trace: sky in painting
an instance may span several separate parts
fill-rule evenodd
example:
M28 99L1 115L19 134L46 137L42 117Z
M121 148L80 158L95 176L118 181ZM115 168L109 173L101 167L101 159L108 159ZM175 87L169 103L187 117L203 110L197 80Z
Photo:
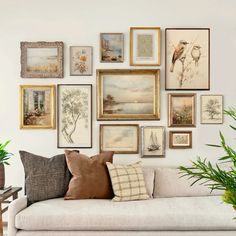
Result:
M183 108L183 106L192 106L192 97L173 97L172 99L173 107L176 109L180 108L179 109Z

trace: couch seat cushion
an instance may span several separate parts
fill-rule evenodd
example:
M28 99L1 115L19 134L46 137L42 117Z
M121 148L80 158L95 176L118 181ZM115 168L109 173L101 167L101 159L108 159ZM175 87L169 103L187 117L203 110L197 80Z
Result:
M236 213L230 205L222 204L220 196L210 196L206 197L195 197L163 198L139 201L123 202L113 202L110 200L98 200L93 199L81 200L65 201L61 198L48 200L35 203L17 214L15 221L16 228L26 230L236 230L236 222L232 218L236 216Z

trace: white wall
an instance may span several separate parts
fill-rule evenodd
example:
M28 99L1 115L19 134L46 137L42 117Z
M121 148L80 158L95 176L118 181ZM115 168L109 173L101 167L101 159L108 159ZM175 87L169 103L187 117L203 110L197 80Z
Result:
M208 143L214 143L218 141L218 129L224 130L231 143L234 134L226 127L230 119L225 119L224 126L218 125L200 125L200 119L199 106L200 94L209 93L225 94L225 106L235 106L236 94L235 60L236 48L236 0L230 0L200 0L196 1L190 0L105 0L42 0L38 1L30 0L0 0L0 115L0 140L12 139L9 149L15 154L11 161L11 166L7 168L6 174L7 184L23 186L24 175L22 166L17 152L22 149L49 157L55 154L64 152L57 148L57 130L19 130L19 84L92 83L94 96L95 94L95 73L97 68L129 68L129 26L158 26L162 28L161 85L161 121L131 121L118 123L137 123L141 125L160 125L167 126L167 93L164 89L164 27L211 27L211 91L197 91L197 127L193 129L193 149L187 150L171 150L167 147L165 159L150 158L142 160L145 165L173 165L186 164L191 159L195 159L197 155L208 157L213 160L219 155L219 150L210 149L203 144ZM65 45L65 79L20 79L20 41L41 41L63 41ZM123 32L125 36L125 62L120 64L99 63L99 32ZM93 76L79 77L69 77L69 49L70 45L92 45L94 50L94 69ZM93 148L82 150L90 156L98 152L99 124L107 122L97 122L95 116L95 99L93 95ZM115 161L124 163L135 161L141 155L115 155Z

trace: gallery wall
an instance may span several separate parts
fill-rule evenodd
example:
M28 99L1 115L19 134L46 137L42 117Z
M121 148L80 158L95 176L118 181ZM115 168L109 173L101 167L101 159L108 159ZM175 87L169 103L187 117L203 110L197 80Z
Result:
M99 124L114 123L133 123L141 126L150 125L160 125L166 127L166 131L183 129L168 129L167 102L168 91L165 91L165 66L164 29L168 27L208 27L211 31L211 91L192 91L197 93L197 101L196 128L184 129L193 131L193 148L184 150L168 149L168 132L166 132L166 153L165 158L149 158L141 159L144 165L168 165L174 166L188 163L199 155L214 160L221 154L219 150L207 148L204 143L218 143L218 129L222 130L231 144L234 144L233 138L234 134L227 126L231 122L226 116L223 125L200 125L200 94L223 94L225 107L236 106L236 83L235 72L236 34L236 2L232 0L225 1L203 0L196 1L188 0L171 1L149 0L145 1L137 0L103 0L95 1L69 0L65 1L55 0L43 0L39 1L25 0L0 0L0 99L1 103L0 110L0 141L10 139L11 143L8 149L16 155L11 160L11 165L6 168L6 183L16 186L23 186L24 181L23 168L20 161L18 150L25 150L48 157L64 152L57 148L57 129L28 130L19 128L20 118L19 85L26 84L41 85L65 83L93 84L93 148L80 150L89 155L96 154L99 150ZM161 121L119 121L115 122L96 121L96 69L115 68L129 68L129 30L130 26L149 26L162 28L161 43L161 67L155 67L161 69ZM65 75L63 79L21 79L20 74L20 41L63 41L65 46L64 57L64 67ZM99 63L99 36L100 32L119 32L125 34L125 57L124 63ZM69 46L93 46L93 76L69 76ZM115 163L128 163L140 160L141 154L125 154L123 155L115 155Z

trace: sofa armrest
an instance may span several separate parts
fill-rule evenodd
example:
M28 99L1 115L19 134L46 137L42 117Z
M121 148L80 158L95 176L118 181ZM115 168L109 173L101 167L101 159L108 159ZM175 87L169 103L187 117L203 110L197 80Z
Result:
M15 226L15 217L19 212L27 207L27 197L25 196L20 198L19 198L10 203L8 210L8 236L16 236L17 228Z

